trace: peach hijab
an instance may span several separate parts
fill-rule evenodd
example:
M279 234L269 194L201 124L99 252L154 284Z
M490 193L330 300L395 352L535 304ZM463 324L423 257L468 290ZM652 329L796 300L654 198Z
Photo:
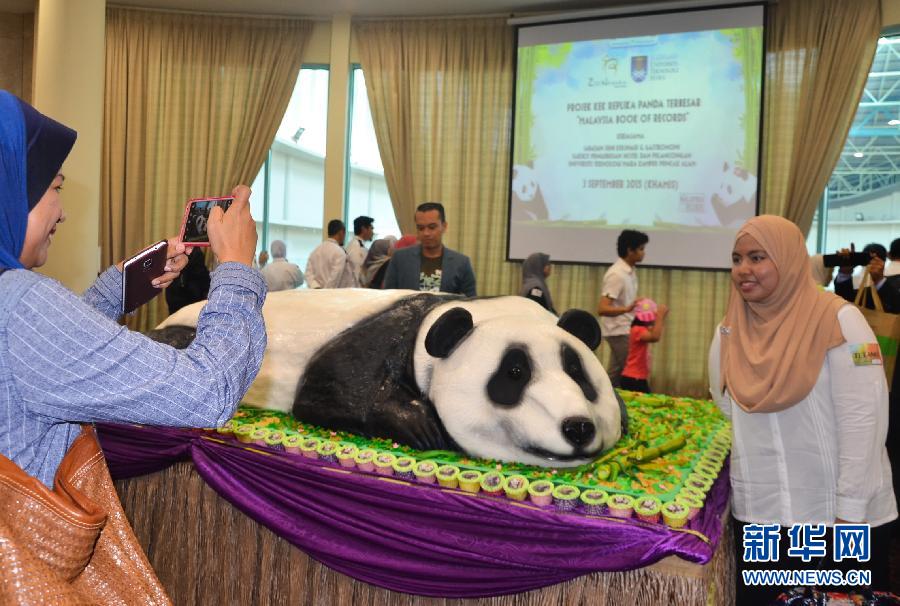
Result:
M771 215L761 215L746 222L738 232L735 241L745 235L751 236L760 244L777 268L778 284L770 296L763 301L752 303L745 301L733 283L721 333L721 389L727 388L735 402L747 412L775 412L787 409L806 397L818 379L827 351L845 341L837 317L837 311L847 302L836 295L820 291L815 285L809 267L809 259L802 234L796 225L784 218Z

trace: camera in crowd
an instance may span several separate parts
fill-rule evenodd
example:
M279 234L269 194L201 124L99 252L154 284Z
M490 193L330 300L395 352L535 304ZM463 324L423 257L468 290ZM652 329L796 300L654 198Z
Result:
M823 263L825 267L843 267L868 265L872 258L872 254L868 252L849 252L845 254L829 254L823 255Z

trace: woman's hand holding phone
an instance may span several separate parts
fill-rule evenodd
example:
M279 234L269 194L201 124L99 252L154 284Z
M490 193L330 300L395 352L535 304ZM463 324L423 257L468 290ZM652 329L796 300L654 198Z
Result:
M220 263L231 262L236 262L251 266L255 255L257 240L256 225L251 215L249 199L251 191L246 185L237 185L232 192L234 200L226 213L218 205L211 210L207 224L207 229L210 245Z
M152 282L153 286L160 288L164 288L170 285L174 280L178 278L182 270L186 267L191 250L182 243L179 237L173 237L168 239L167 254L165 273Z
M157 288L164 288L170 285L174 280L178 278L182 270L186 267L191 249L187 247L183 244L178 236L175 236L167 239L167 247L165 273L152 281L152 285ZM121 261L115 265L121 271L123 271L125 261Z

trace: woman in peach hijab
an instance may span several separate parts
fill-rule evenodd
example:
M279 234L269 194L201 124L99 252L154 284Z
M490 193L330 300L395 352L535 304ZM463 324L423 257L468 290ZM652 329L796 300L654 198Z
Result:
M787 219L764 215L749 220L737 233L732 255L732 287L725 317L717 329L710 350L709 367L712 396L733 425L731 478L736 545L738 604L769 604L783 588L768 586L744 586L741 569L870 569L873 589L888 589L887 566L891 524L898 517L885 445L888 415L888 392L876 338L858 309L835 295L818 290L812 278L803 234ZM832 560L831 527L838 522L871 524L871 558L865 563L845 559L838 564ZM744 563L745 527L752 524L779 525L781 540L774 553L776 562ZM828 554L805 563L801 557L789 557L786 550L793 545L787 530L794 524L820 524ZM796 548L815 543L816 534L793 544ZM759 527L749 527L747 539L762 537Z

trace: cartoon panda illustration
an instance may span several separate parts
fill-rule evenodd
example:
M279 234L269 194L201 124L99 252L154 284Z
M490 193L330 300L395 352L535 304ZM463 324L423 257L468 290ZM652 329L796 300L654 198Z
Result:
M392 439L422 450L439 449L461 450L471 456L547 466L575 466L591 461L618 441L626 424L624 407L592 350L599 346L600 332L596 318L582 310L571 310L559 318L523 296L465 299L452 295L396 290L336 289L270 292L263 309L269 341L261 370L244 399L245 404L292 413L300 420L333 429ZM203 302L179 310L150 335L158 340L184 345L196 324Z
M513 172L511 196L511 220L525 221L530 220L548 220L549 214L533 168L529 165L519 164L512 167Z
M724 162L723 167L722 180L717 191L712 194L710 202L718 220L721 226L739 227L745 221L756 214L756 198L758 183L757 177L741 167Z

